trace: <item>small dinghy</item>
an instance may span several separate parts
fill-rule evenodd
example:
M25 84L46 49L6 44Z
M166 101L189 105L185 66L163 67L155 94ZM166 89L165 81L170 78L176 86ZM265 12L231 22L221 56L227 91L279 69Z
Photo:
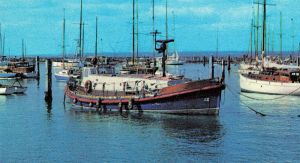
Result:
M13 94L15 89L13 88L15 87L0 84L0 95L9 95Z

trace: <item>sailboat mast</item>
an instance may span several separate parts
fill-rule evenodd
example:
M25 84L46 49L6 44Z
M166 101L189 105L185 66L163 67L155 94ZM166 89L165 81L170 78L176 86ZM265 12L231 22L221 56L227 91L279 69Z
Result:
M0 50L1 48L0 52L0 56L4 55L2 53L2 33L1 22L0 24Z
M83 26L82 21L82 0L81 0L80 13L80 21L79 26L80 24L79 40L79 55L81 59L83 54L82 49L82 27L83 29L82 24Z
M133 0L133 8L132 6L133 11L133 15L132 20L133 18L132 27L132 63L134 66L135 62L134 64L135 56L135 0Z
M166 15L165 20L166 18L165 22L165 26L166 30L165 28L166 32L166 40L168 40L168 0L166 0L166 5L165 3L166 7L165 5L166 10L166 14L165 12ZM166 55L168 55L168 44L166 44Z
M253 31L254 21L252 17L251 21L250 34L250 53L251 63L252 61L252 56L253 44L252 46L253 40Z
M219 48L219 29L217 29L217 34L216 47L216 56L218 56Z
M65 13L65 8L64 10L63 24L63 28L62 43L62 54L63 60L64 62L65 54L65 30L66 26Z
M136 45L137 43L136 48L136 53L137 65L139 62L139 15L138 2L139 4L138 0L136 0Z
M5 56L5 42L6 36L4 32L3 37L3 44L2 51L2 55Z
M272 54L274 54L274 31L272 31Z
M280 12L280 58L282 61L283 57L282 59L283 55L282 44L282 35L283 37L282 30L282 12Z
M257 8L256 23L256 27L255 42L255 53L256 65L258 65L258 39L259 25L259 3L257 3Z
M295 41L294 26L294 23L293 18L291 18L292 32L292 37L291 35L292 39L292 54L296 53L295 52L295 43L294 45Z
M85 44L84 46L85 40L85 25L83 21L82 26L82 49L81 47L82 53L82 58L83 56L84 52L84 48Z
M176 29L175 24L175 16L174 11L172 11L173 21L173 32L174 46L174 52L176 52L176 41L175 43L176 37L175 39L176 34L175 27Z
M96 32L95 45L95 57L97 57L97 52L98 54L97 50L98 52L98 17L96 17Z
M155 32L155 0L152 0L152 32ZM154 65L155 66L156 66L155 51L155 36L153 33L153 49L152 47L153 51Z
M266 0L264 0L263 7L263 27L262 42L262 67L264 67L264 62L265 52L266 48L265 50L266 40Z
M22 55L23 61L25 59L24 46L24 39L22 39Z

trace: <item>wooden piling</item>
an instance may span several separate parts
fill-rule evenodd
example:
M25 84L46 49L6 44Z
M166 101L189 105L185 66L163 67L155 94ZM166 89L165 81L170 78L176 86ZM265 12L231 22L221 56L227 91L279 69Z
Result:
M40 67L39 60L39 56L36 56L36 79L39 80L40 78Z
M222 61L222 71L221 82L222 84L225 80L225 62L223 58Z
M51 103L53 98L52 97L52 61L49 59L47 59L46 62L46 69L47 71L46 78L45 82L46 80L45 89L45 100L48 104Z
M228 65L228 71L232 70L231 69L231 57L229 55L227 59L227 65L228 63L227 67Z
M211 74L210 72L211 78L212 79L214 79L214 58L215 57L211 56L210 60L211 70Z

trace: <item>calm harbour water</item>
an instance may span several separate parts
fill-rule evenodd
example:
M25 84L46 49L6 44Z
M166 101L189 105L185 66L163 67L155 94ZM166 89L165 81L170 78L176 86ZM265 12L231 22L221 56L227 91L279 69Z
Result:
M300 97L287 97L276 100L251 100L239 95L239 82L236 65L232 65L231 73L226 73L226 81L228 88L222 93L222 103L219 116L180 116L156 114L145 114L141 117L134 114L124 117L117 114L100 115L91 113L73 112L70 104L63 105L63 95L64 83L53 80L53 106L47 106L44 101L44 73L44 63L41 67L42 78L39 84L36 80L23 80L22 83L28 86L27 95L0 96L0 162L113 162L297 162L300 158L300 116ZM183 73L190 78L207 78L209 73L209 67L198 64L186 64L182 66L168 66L169 71L175 73ZM266 114L266 117L261 117L246 107L244 103ZM249 94L249 96L261 99L269 99L277 96ZM216 75L220 76L220 66L216 66Z

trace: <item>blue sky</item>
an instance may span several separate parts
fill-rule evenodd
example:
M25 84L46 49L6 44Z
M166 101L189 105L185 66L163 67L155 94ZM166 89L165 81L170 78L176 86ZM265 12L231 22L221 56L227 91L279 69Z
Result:
M169 35L174 37L175 32L176 46L177 51L214 51L216 48L216 42L217 30L219 30L219 47L220 51L244 51L249 49L250 26L252 15L252 0L169 0ZM2 25L2 31L6 36L6 55L9 48L12 55L21 55L21 41L23 37L26 41L28 54L35 55L61 54L61 49L63 8L66 8L66 35L67 53L74 53L76 44L75 40L79 38L79 26L80 0L0 0L0 21ZM85 52L94 52L95 32L95 17L99 16L99 37L103 40L99 42L99 52L131 52L132 8L132 0L83 0L83 13L84 21L87 25L85 31ZM274 31L275 50L279 50L279 12L281 11L283 15L283 25L284 37L283 46L284 50L292 50L292 27L291 18L293 18L295 35L295 49L300 41L300 10L299 12L300 1L296 0L268 0L268 2L276 4L276 6L268 6L268 27L269 31ZM151 18L152 10L152 0L139 0L139 31L140 35L139 42L139 47L140 51L151 52L152 48L151 37L149 33L152 29L152 22ZM165 34L165 27L164 23L165 17L165 0L155 0L156 17L155 28Z

